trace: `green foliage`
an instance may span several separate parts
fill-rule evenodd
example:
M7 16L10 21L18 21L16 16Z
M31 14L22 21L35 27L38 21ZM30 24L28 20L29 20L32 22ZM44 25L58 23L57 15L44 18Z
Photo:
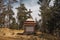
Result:
M18 29L18 24L16 22L15 18L10 19L12 20L12 23L11 23L9 28L12 29Z
M7 5L5 5L7 7L3 8L4 7L3 4L2 5L3 1L0 0L0 8L2 9L0 11L2 10L2 13L0 18L0 24L4 23L3 25L5 25L6 20L5 20L5 16L10 16L8 17L10 19L6 22L9 23L9 28L12 28L12 29L17 29L18 27L20 28L20 27L23 27L23 24L24 22L27 18L30 18L31 16L30 14L31 12L30 8L29 11L26 9L25 5L23 4L20 5L20 7L17 8L18 10L17 16L19 16L17 18L19 23L19 26L16 24L16 21L15 18L13 16L14 15L14 12L12 11L12 7L11 4L12 4L18 1L17 0L12 0L12 1L8 0L8 4ZM6 8L7 10L5 10ZM12 23L10 21L12 21ZM19 27L19 26L21 26ZM8 25L8 24L7 24Z
M15 29L18 30L19 28L18 29L18 24L16 23L14 24L13 22L9 28L11 29Z
M26 21L26 20L29 16L26 15L30 15L31 11L29 10L28 12L24 4L21 4L20 7L16 8L18 9L18 15L17 13L18 19L18 20L20 28L24 27L23 26L24 21Z
M56 1L52 9L52 12L50 20L48 22L48 28L51 33L53 33L53 31L56 31L57 27L59 31L60 29L60 6L57 1ZM58 35L59 35L59 34L58 33Z
M0 12L0 25L3 26L4 24L5 19L4 21L4 19L5 15L2 13L5 11L2 10L6 9L2 7L5 7L5 5L3 5L3 0L0 0L0 11L1 11L4 11Z
M2 13L0 13L1 17L0 15L0 26L1 24L5 25L6 21L5 18L8 14L9 18L8 16L9 20L7 21L9 24L9 28L11 26L10 23L11 19L13 22L14 23L16 23L15 19L13 18L14 12L13 13L11 4L15 3L16 2L18 1L16 0L11 0L13 1L8 0L8 4L6 5L5 6L3 0L0 0L0 12L2 9ZM14 3L12 3L12 2L13 2ZM6 9L7 9L7 10L6 11ZM6 26L7 26L7 25L6 24Z
M41 9L40 13L41 11L42 23L42 28L43 26L42 30L43 29L47 32L46 30L48 30L49 33L54 33L52 32L58 28L59 29L60 29L59 25L60 27L60 6L58 2L60 1L56 0L55 1L55 2L53 7L49 7L49 2L47 1L45 1L45 4L43 2L41 3L45 5L42 5L41 5L40 9ZM48 5L46 5L47 3L46 2L48 2Z
M47 20L50 20L52 10L51 9L49 6L49 4L51 0L43 0L40 5L41 5L40 9L41 9L40 13L41 11L42 23L42 28L45 33L47 28L47 27L46 23L47 25ZM40 1L41 0L39 0L39 1Z

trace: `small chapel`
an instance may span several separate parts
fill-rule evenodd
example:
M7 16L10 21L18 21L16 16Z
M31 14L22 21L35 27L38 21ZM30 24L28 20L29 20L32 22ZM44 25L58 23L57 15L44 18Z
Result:
M31 34L35 32L35 27L36 23L32 18L28 18L24 23L23 27L24 25L24 32L27 34Z

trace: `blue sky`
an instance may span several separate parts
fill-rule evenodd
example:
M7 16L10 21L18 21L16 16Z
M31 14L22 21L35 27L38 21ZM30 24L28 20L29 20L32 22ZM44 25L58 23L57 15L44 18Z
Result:
M37 4L38 0L25 0L24 2L26 7L28 8L26 9L31 9L32 11L31 16L32 14L33 19L37 18L40 19L40 17L38 15L39 12L40 14L39 9L40 5Z
M30 8L32 11L32 13L31 14L34 20L35 20L36 17L37 19L38 20L42 18L38 16L38 13L40 13L39 10L40 5L37 4L38 0L23 0L22 3L24 3L26 8L29 10ZM14 16L16 19L17 15L16 17L17 13L17 9L14 9L20 5L19 2L12 5L14 6L13 10L15 14ZM53 0L50 2L50 6L53 6Z
M39 0L23 0L22 4L23 3L24 3L26 8L29 10L30 8L32 11L31 16L32 14L33 19L37 18L39 21L40 17L38 15L39 12L40 14L39 9L40 5L37 4L37 1ZM13 4L15 5L13 9L15 13L14 17L16 17L17 13L17 10L15 8L19 6L19 3L15 4L17 3Z

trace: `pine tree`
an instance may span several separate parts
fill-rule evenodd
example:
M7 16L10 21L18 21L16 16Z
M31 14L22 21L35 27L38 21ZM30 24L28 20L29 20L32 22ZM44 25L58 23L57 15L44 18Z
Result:
M47 22L47 20L50 20L50 16L51 10L49 6L49 4L51 0L39 0L38 4L41 5L40 9L41 9L40 13L41 12L42 24L42 28L43 30L42 31L46 32L47 28L47 24L46 26Z
M10 26L12 24L16 23L16 21L15 20L13 20L14 18L13 16L14 15L14 12L12 10L13 7L10 5L17 2L17 0L5 0L9 2L6 5L4 5L4 0L0 0L0 12L2 10L2 13L0 13L1 16L0 16L0 23L2 26L4 25L4 27L12 27L14 25ZM13 22L11 23L11 21ZM6 6L4 7L4 6ZM2 24L4 24L2 25ZM6 10L7 9L7 10ZM14 21L15 21L15 22ZM14 27L13 27L14 28Z
M4 7L5 7L3 0L0 0L0 25L3 26L4 26L5 19L4 21L5 18L5 15L3 14L5 9Z
M20 28L24 27L23 26L24 20L25 22L27 18L32 17L30 16L31 10L27 11L27 10L24 4L21 4L20 7L16 8L18 9L18 15L17 13L18 19L18 20ZM28 17L28 15L29 15L29 16Z
M5 16L7 16L7 19L5 20L5 23L7 27L10 27L11 24L11 21L13 21L12 19L13 19L14 12L12 11L13 6L10 5L17 2L17 0L8 0L8 3L6 4L7 10L4 12ZM8 20L7 20L8 19Z
M15 28L14 24L15 25L16 25L16 21L14 17L13 18L14 12L12 10L13 7L10 5L17 2L17 0L8 0L8 3L7 10L8 8L6 16L7 14L9 18L9 20L8 20L10 28L16 29L18 28ZM12 24L11 22L12 20ZM11 25L11 26L10 27L10 25Z
M16 22L15 18L12 18L12 22L10 27L8 28L13 29L18 29L18 24Z
M52 23L55 24L54 26L54 30L56 34L58 32L59 33L60 27L60 7L59 3L60 5L60 0L55 0L54 6L54 10L52 16L53 14L53 20L56 21ZM58 31L56 31L57 29ZM58 34L59 36L60 34Z
M41 9L41 16L42 16L42 21L44 22L42 24L44 25L42 27L45 28L45 24L49 33L52 33L53 34L54 31L56 32L55 30L58 29L59 30L60 29L60 14L59 13L60 13L60 5L59 5L60 4L60 1L59 0L55 0L54 6L53 7L49 7L49 5L45 5L47 2L45 2L45 3L43 2L43 3L41 3L41 4L44 4L44 5L41 5L40 9ZM48 7L48 9L47 8ZM49 2L48 2L49 3ZM40 3L39 3L40 4ZM45 30L46 30L46 29Z
M59 3L60 1L59 0L55 0L54 7L53 5L52 11L51 18L48 22L48 26L51 26L47 29L50 29L50 32L53 33L53 31L54 31L58 29L59 31L60 27L60 7Z

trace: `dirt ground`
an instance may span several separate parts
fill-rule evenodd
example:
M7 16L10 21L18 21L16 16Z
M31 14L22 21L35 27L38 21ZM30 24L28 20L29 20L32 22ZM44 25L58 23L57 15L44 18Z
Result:
M6 28L2 28L1 30L0 28L0 40L60 40L60 38L57 38L49 34L43 33L43 35L40 31L41 34L37 35L16 35L17 32L18 33L22 33L24 31L16 30L11 30ZM15 34L13 35L12 36L13 31ZM5 32L5 36L4 34Z
M50 37L49 35L47 36L44 35L40 37L40 36L28 35L18 35L20 36L12 37L0 37L0 40L60 40L60 39L54 39L54 37Z
M14 38L10 37L0 37L0 40L39 40L41 39L36 36L25 36L23 37L18 37Z
M21 36L13 37L0 37L0 40L47 40L45 39L37 37L39 36L27 35L19 35Z

